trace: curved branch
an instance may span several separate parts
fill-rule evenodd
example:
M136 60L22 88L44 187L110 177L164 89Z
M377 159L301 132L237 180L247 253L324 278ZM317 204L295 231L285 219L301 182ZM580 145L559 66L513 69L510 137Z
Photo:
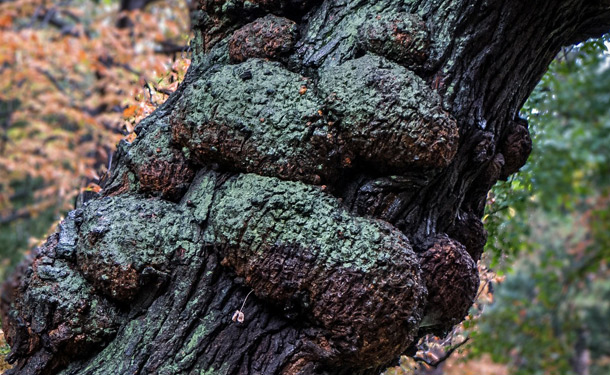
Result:
M466 337L464 340L453 346L440 357L433 361L427 359L422 357L416 356L412 358L418 362L424 363L429 366L436 368L448 359L449 359L452 354L458 349L464 345L469 341L470 337Z

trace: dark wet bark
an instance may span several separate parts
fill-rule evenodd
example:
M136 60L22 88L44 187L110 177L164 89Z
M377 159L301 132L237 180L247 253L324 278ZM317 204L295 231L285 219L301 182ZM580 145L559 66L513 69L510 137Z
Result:
M477 291L476 261L480 258L486 235L480 220L489 187L522 167L532 147L526 124L517 113L559 48L610 29L610 3L606 1L461 1L366 1L202 0L196 17L193 66L176 94L137 127L138 137L133 143L121 143L101 196L70 214L55 234L18 269L5 285L2 301L3 324L18 374L377 374L427 331L441 334L463 319Z

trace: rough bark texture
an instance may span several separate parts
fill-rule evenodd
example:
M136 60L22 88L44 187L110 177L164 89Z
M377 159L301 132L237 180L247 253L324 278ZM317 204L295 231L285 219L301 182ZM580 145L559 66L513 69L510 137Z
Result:
M427 332L441 334L463 319L478 289L477 263L487 236L480 220L489 187L522 167L532 147L525 121L517 117L518 111L560 47L606 31L610 24L609 1L419 0L305 0L200 0L193 64L178 92L137 128L138 138L132 143L121 143L102 195L69 215L45 244L27 259L5 284L1 304L4 329L12 348L13 374L377 374Z

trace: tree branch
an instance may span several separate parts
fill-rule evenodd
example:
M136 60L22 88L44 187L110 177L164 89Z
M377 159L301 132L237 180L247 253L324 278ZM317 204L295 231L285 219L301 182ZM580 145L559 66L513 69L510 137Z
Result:
M155 49L155 53L162 54L166 54L171 55L177 53L181 53L188 52L188 51L190 47L189 45L179 45L174 43L170 41L161 41L160 44L160 48Z
M53 85L56 89L67 96L71 98L66 91L61 85L57 79L48 71L39 67L35 69L40 73L44 75Z
M464 345L469 341L470 337L467 337L462 341L454 346L446 352L445 353L445 354L435 361L431 361L425 358L421 357L412 357L415 361L424 363L429 366L436 368L442 363L448 359L455 351L456 350Z
M590 2L589 7L584 13L584 16L579 25L572 38L568 40L568 44L577 44L590 38L599 37L606 33L610 30L610 1L604 0L598 0L596 5L594 0Z

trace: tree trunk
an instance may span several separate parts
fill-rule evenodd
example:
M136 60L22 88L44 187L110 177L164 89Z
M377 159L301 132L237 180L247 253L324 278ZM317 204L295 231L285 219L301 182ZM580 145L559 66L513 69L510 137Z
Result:
M591 354L588 343L589 341L589 334L585 328L579 328L577 331L577 337L574 349L573 355L570 361L574 374L579 375L590 375L591 359Z
M152 115L140 123L134 143L121 142L101 196L68 215L55 234L22 265L5 284L2 302L3 326L12 349L9 360L17 363L11 374L378 374L427 332L442 334L464 318L479 286L476 265L486 239L481 219L488 189L497 181L519 170L532 148L526 121L518 118L518 111L562 45L572 44L610 29L610 1L554 0L541 1L459 0L309 0L200 0L192 65L180 89Z

